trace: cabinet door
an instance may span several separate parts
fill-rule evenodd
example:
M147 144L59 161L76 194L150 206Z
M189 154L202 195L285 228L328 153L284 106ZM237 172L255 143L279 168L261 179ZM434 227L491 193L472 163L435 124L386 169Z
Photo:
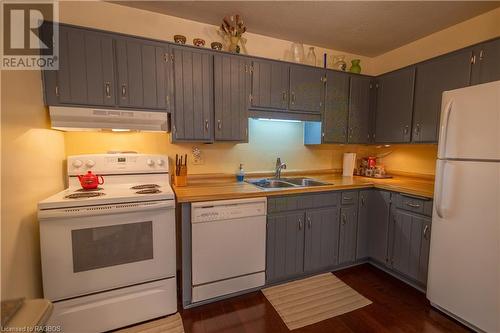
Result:
M356 257L356 249L357 245L356 241L357 237L357 204L352 206L344 207L341 208L340 217L339 248L339 264L344 264L354 262Z
M108 106L115 106L115 85L113 41L110 35L61 25L60 30L60 66L58 71L44 71L47 77L43 83L54 82L56 87L45 86L46 92L46 101L49 105L58 104L66 104ZM55 75L55 80L49 77Z
M293 65L290 68L290 101L289 108L290 110L315 113L320 113L323 106L324 92L325 70L317 68Z
M391 263L393 268L403 274L411 278L424 284L426 283L429 251L430 218L420 216L398 210L395 210L392 231L392 248Z
M417 65L415 92L414 109L412 135L412 142L437 142L441 107L442 93L445 91L468 86L470 82L471 65L472 49L466 49L446 55L445 55Z
M377 80L377 105L375 126L375 141L379 143L399 143L410 142L414 89L415 67L409 67L380 76Z
M214 114L213 105L213 57L210 53L200 50L178 47L173 47L174 63L173 61L174 83L173 141L195 141L212 142L214 137L213 122Z
M370 236L368 228L370 223L369 220L372 216L369 207L370 201L372 197L372 190L362 190L359 195L358 210L358 219L357 238L356 255L356 259L361 259L369 257L368 242Z
M271 61L262 61L253 61L252 68L252 101L251 106L258 108L265 108L280 109L284 110L288 109L289 89L289 65L284 63Z
M251 77L249 72L250 62L244 58L228 55L216 54L214 57L214 83L215 141L238 141L242 142L247 141L248 127L248 112L250 88L250 79Z
M168 47L166 43L153 42L134 38L120 37L116 41L116 50L118 77L119 105L124 107L154 109L166 110L167 106L168 90L168 83L167 64L169 60Z
M304 271L307 272L315 271L335 265L338 260L339 215L339 208L327 208L323 209L308 210L306 213L305 239L304 262Z
M500 80L500 39L497 39L487 42L481 44L475 48L475 64L473 65L472 78L472 84L478 84L490 82Z
M368 240L368 245L369 257L382 264L387 264L389 260L388 257L388 228L390 216L390 209L391 193L386 191L373 190L369 195L368 205L368 209L370 213L370 219L368 223L368 231L369 235Z
M268 215L267 231L266 256L266 271L267 281L274 281L283 280L297 275L303 272L304 256L304 230L305 224L304 219L305 215L305 211Z
M349 86L350 78L349 74L337 71L327 71L326 77L325 104L322 120L322 141L325 143L347 143L347 138L348 107L349 103Z
M349 108L349 119L348 123L349 127L348 138L348 143L368 143L370 139L370 134L371 128L370 124L371 120L370 116L370 94L372 86L372 79L369 77L356 76L352 75L350 81Z

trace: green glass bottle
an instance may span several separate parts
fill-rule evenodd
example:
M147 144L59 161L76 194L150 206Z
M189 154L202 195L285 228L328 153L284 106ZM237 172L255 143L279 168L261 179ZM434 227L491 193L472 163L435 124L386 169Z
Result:
M357 74L361 73L360 60L361 59L355 59L351 60L351 67L349 71L352 73L356 73Z

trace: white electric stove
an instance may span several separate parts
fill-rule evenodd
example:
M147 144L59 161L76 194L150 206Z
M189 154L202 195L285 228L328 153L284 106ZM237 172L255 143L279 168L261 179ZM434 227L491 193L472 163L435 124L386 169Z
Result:
M124 153L112 154L68 156L67 167L69 188L39 203L40 238L44 297L54 302L54 310L49 325L60 325L64 332L102 332L177 312L176 281L175 215L174 194L170 186L167 156ZM104 184L93 190L82 190L77 176L85 174L89 170L104 177Z

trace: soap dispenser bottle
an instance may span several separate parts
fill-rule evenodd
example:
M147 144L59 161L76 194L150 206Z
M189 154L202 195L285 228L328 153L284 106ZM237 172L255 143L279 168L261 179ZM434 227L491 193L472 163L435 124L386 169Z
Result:
M239 168L239 169L236 174L236 178L238 182L243 182L244 180L244 176L245 174L243 168L243 164L240 163Z

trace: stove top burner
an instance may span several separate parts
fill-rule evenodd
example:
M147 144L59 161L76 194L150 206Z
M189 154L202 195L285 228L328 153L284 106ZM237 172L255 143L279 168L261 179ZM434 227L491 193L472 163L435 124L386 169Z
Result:
M161 193L161 191L159 189L155 188L148 188L134 192L137 194L152 194Z
M92 192L75 193L67 195L63 198L68 199L73 199L88 198L101 196L105 195L105 193L97 192Z
M86 193L91 192L102 191L103 189L102 187L98 187L94 189L86 189L82 188L75 191L77 192L82 192Z
M159 185L155 184L144 184L140 185L137 185L130 188L134 190L151 189L156 189L160 187ZM154 193L159 193L157 192L156 192Z

